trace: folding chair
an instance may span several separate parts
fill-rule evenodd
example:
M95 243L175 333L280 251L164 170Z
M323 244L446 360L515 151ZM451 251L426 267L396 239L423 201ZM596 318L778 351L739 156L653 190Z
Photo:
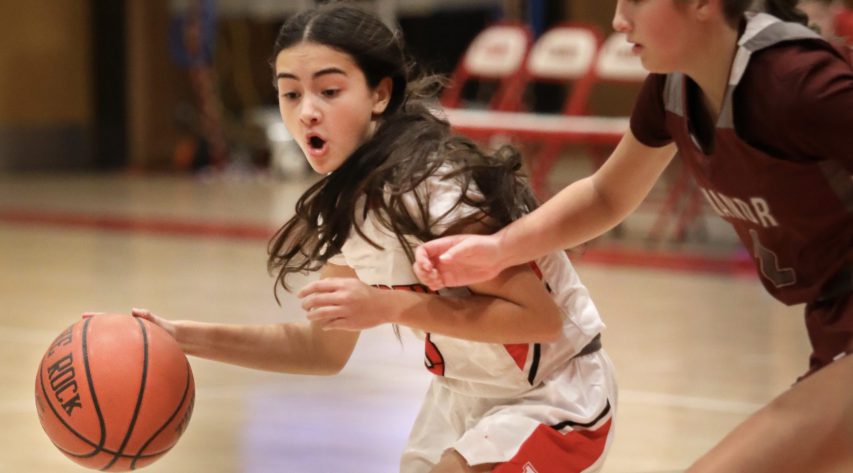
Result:
M462 100L463 90L468 83L475 81L496 83L496 90L488 101L488 108L494 110L505 110L514 97L520 95L522 83L520 72L528 54L532 40L532 33L527 25L521 22L505 21L491 25L477 35L467 49L451 76L451 86L444 91L440 99L441 104L446 108L459 108L463 106Z
M623 84L640 84L649 73L642 66L639 60L631 51L631 46L622 33L612 33L602 43L599 33L597 45L599 46L587 73L579 80L576 88L568 100L563 110L564 114L572 116L591 114L590 101L594 89L604 84L616 85ZM547 141L536 157L531 174L531 184L535 191L544 199L548 193L545 187L546 179L566 141L556 138ZM596 169L604 161L616 142L610 141L585 144Z
M566 89L566 98L560 108L562 112L571 115L580 115L585 113L590 90L594 79L591 73L603 40L602 34L597 26L578 22L565 22L552 27L533 44L521 73L523 86L526 90L538 83L558 84ZM524 103L523 95L509 97L504 109L536 111Z
M632 51L632 46L623 33L615 32L610 34L602 46L595 69L597 82L622 83L640 83L648 76L648 71L644 69L639 59Z
M582 115L586 113L589 95L595 79L593 71L604 36L596 26L580 23L565 22L554 26L538 39L532 47L523 71L525 90L538 83L558 84L565 87L566 97L561 108L562 113L569 115ZM543 140L543 147L530 159L531 177L531 185L536 193L542 195L546 178L551 169L564 142L570 139L569 134L564 137L557 136ZM516 110L527 108L519 95L515 101L507 104L509 109Z

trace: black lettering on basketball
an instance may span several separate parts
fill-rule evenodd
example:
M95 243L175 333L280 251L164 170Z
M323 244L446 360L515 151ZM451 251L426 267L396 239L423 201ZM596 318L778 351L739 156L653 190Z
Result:
M74 376L73 361L73 354L69 353L61 358L56 362L48 367L48 375L51 386L55 393L59 387L60 387L70 380L73 380Z
M48 356L52 356L56 348L70 344L72 341L72 327L68 327L65 331L60 334L54 341L49 349Z
M74 409L79 407L82 408L78 391L78 386L75 377L75 371L73 367L73 354L69 353L61 358L56 362L48 367L48 376L54 396L69 416L72 415ZM71 393L64 393L71 388Z
M77 382L73 379L71 379L66 382L62 384L55 388L55 393L57 397L62 397L63 392L68 389L72 389L72 394L77 394ZM73 368L71 371L73 372Z
M81 403L79 394L76 394L74 397L62 403L63 408L70 417L72 415L72 411L76 408L83 408Z

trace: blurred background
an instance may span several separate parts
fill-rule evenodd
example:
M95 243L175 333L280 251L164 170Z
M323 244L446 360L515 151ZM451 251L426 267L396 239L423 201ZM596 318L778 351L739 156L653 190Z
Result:
M222 169L241 163L259 170L269 168L271 150L257 129L257 110L276 105L268 61L277 28L285 17L314 3L309 0L35 0L24 2L0 1L0 67L4 72L0 78L0 170L195 171L212 165ZM389 23L399 24L415 57L437 72L451 73L474 37L488 25L501 20L525 21L536 38L552 26L565 21L588 22L609 33L614 1L580 0L379 0L358 2L375 7ZM843 7L840 1L805 0L804 4L825 31L832 31L834 19ZM632 94L615 97L605 94L612 102L632 101Z
M257 111L276 105L268 62L277 29L287 16L314 3L308 0L40 0L28 2L0 1L0 68L0 171L34 170L161 171L192 172L211 166L221 170L242 164L260 170L268 169L271 151L257 127ZM612 2L468 0L380 0L355 3L373 4L389 22L399 23L413 54L434 71L450 73L473 38L487 25L506 18L526 21L540 34L550 25L566 19L583 19L607 28Z

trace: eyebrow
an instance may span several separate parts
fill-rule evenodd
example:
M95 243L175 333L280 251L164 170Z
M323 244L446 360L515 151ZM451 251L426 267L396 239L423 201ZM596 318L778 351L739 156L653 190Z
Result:
M332 74L339 74L347 76L346 72L339 68L335 67L328 67L315 72L312 74L312 78L316 79L322 76ZM294 74L286 72L281 72L276 74L276 79L288 79L299 80L299 77Z

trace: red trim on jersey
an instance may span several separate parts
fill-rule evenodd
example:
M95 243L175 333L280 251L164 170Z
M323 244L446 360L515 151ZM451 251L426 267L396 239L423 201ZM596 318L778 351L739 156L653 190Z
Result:
M563 433L545 425L540 425L528 438L522 445L517 454L508 462L499 464L492 473L581 473L587 469L599 460L604 451L611 426L612 419L608 419L602 426L595 430L571 430L567 433Z
M445 376L445 364L444 359L438 348L431 340L431 334L427 332L425 339L425 365L426 369L435 375L440 376Z
M508 344L504 346L509 355L511 356L519 368L519 369L523 370L526 362L529 351L529 344Z
M504 346L509 355L512 357L519 369L523 370L530 350L530 344L505 344ZM539 280L543 280L543 273L539 267L535 262L530 262L529 265ZM550 294L550 290L546 282L546 287Z
M445 372L445 364L444 359L437 346L430 340L431 334L426 332L425 341L425 356L424 361L426 369L437 376L444 376ZM414 284L410 285L396 285L392 286L386 285L374 285L374 287L387 290L403 290L420 293L437 294L437 292L432 291L426 286L419 284Z
M529 264L531 268L534 272L539 280L543 280L543 273L539 267L535 262L530 262Z

